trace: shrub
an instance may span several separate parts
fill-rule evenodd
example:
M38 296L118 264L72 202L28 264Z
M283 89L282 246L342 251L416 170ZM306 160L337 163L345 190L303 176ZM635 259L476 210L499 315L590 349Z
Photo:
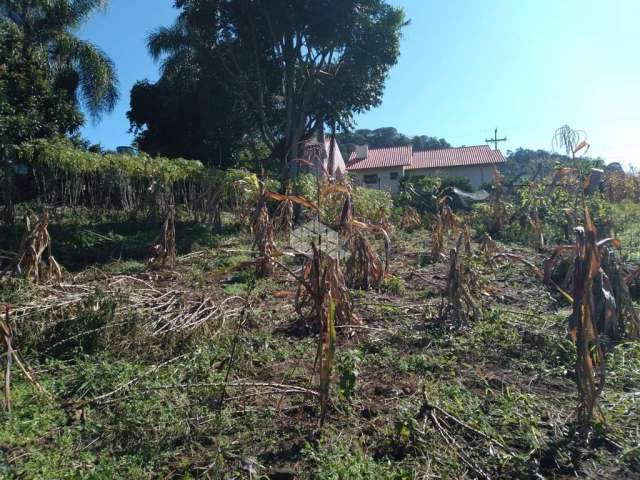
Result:
M396 295L402 295L405 291L405 283L403 279L394 275L391 275L386 278L381 285L381 290L388 293Z
M633 201L629 200L625 200L617 204L613 204L611 208L611 218L615 234L622 242L622 249L625 257L631 260L636 260L640 259L640 205Z
M393 202L390 194L385 191L361 187L354 187L352 191L352 195L354 215L357 219L361 220L367 223L380 223L383 218L389 219L393 206Z
M447 177L442 177L441 182L441 188L443 189L453 187L463 190L468 191L472 191L473 189L469 179L465 177L451 176Z
M401 183L402 192L398 195L396 203L402 208L413 207L421 213L435 213L437 210L437 199L440 192L447 188L453 187L470 192L472 189L470 182L467 178L451 176L446 177L424 176L406 176ZM412 188L417 195L409 193Z

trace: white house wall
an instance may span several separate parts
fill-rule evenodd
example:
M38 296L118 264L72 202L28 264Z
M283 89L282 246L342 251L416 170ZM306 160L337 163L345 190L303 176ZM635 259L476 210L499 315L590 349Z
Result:
M403 176L404 171L404 167L395 167L393 168L367 169L368 170L356 171L350 170L349 174L357 184L365 187L378 189L390 192L392 194L396 194L400 192L400 182ZM368 184L364 182L364 177L370 175L377 175L378 181L374 184ZM393 173L397 174L397 179L391 179L391 175Z
M448 177L461 177L466 178L470 181L471 185L474 190L478 189L484 184L491 183L493 174L493 165L477 165L475 166L469 166L451 167L439 169L432 168L426 169L414 169L405 171L407 176L419 176Z
M373 169L357 171L349 171L350 175L356 184L370 188L380 189L395 194L400 193L400 182L404 175L411 176L454 177L458 177L467 178L474 190L479 189L483 184L491 183L493 174L493 165L479 165L475 166L470 166L452 167L437 169L432 168L426 169L418 169L406 170L402 167ZM365 183L364 178L369 175L377 175L378 181L374 184L369 184ZM391 173L397 173L397 179L391 179Z

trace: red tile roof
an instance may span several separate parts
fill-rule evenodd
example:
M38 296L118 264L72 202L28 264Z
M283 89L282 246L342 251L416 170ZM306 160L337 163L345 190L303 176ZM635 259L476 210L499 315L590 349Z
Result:
M355 159L356 153L352 151L347 166L347 170L359 170L379 168L404 167L410 166L412 162L412 145L375 149L369 149L367 158L363 159Z
M501 152L493 150L487 145L472 146L414 152L411 145L406 146L376 149L369 149L367 159L355 159L355 152L352 153L347 166L347 170L360 170L396 167L405 167L409 170L415 169L438 168L501 163L506 162Z
M414 152L412 162L408 169L442 168L447 167L503 163L505 160L502 154L499 150L493 150L487 145L480 145L478 146L462 147Z

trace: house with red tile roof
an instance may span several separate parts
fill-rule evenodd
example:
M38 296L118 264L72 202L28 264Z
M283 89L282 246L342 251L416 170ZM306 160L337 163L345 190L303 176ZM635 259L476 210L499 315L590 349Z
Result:
M386 190L392 193L398 193L400 189L400 180L406 176L462 177L468 179L473 189L478 189L484 184L491 182L494 168L498 165L506 161L499 150L493 150L487 145L419 151L413 151L412 145L374 149L370 149L364 145L357 147L351 154L346 166L347 170L357 184L371 188Z

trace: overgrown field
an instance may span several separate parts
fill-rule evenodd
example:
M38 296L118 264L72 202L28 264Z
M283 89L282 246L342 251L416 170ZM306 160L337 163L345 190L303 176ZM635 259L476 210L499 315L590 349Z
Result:
M3 280L0 301L12 305L13 345L43 391L14 366L11 382L11 412L0 412L1 477L6 478L316 478L323 479L420 478L638 478L640 474L640 343L622 340L607 355L607 377L600 404L604 417L587 440L578 437L576 425L575 347L567 335L567 318L572 308L560 295L549 289L524 265L488 261L475 240L468 262L476 276L480 317L456 323L442 321L441 308L449 274L447 262L430 262L431 233L422 229L394 232L388 274L380 286L367 291L351 290L355 316L350 324L338 323L329 407L323 427L319 426L318 374L314 370L319 328L301 318L293 307L297 284L285 268L276 268L272 278L257 278L253 267L231 268L254 257L251 238L242 231L215 232L202 224L177 222L178 259L175 269L147 270L145 248L160 230L160 224L128 222L118 216L88 217L60 214L50 228L55 256L70 270L62 284L35 286L17 278ZM497 244L500 250L516 253L540 266L546 255L513 245ZM293 272L302 266L296 258L286 257L280 261ZM455 238L445 237L445 252L453 246Z

